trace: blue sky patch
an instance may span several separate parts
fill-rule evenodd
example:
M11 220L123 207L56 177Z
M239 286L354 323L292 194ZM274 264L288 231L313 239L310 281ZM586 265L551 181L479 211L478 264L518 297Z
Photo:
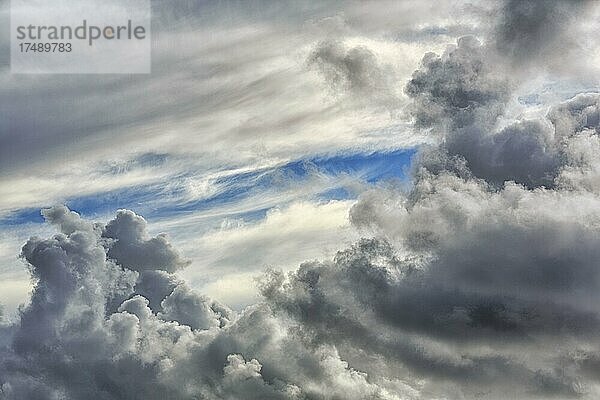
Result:
M93 218L114 213L118 209L125 208L133 210L148 219L167 218L176 214L210 210L227 205L233 205L255 197L259 197L268 193L272 195L309 184L314 178L323 182L322 190L314 194L314 198L320 200L334 200L349 199L357 196L344 186L343 179L348 178L360 182L372 184L391 179L405 179L408 175L408 170L416 149L404 149L390 152L343 154L332 156L322 156L297 160L275 167L231 175L216 179L210 184L215 186L215 193L210 196L191 201L184 198L185 189L183 181L196 178L197 174L193 172L171 178L167 184L163 182L84 196L68 199L65 204L85 217ZM0 226L44 222L38 207L19 210L0 220ZM254 210L233 213L234 218L244 216L253 219L263 216L268 207L258 207ZM151 163L164 162L166 155L148 157Z

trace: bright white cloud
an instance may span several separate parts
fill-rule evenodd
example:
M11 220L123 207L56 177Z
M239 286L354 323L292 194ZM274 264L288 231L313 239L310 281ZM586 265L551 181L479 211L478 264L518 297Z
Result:
M189 235L189 239L180 244L185 255L193 260L192 265L183 273L186 278L205 290L213 297L233 306L247 305L249 300L254 300L257 293L254 278L267 268L290 270L306 260L334 254L338 249L338 243L350 243L358 237L351 229L348 218L348 212L354 201L331 201L320 204L305 202L293 203L286 207L271 209L263 220L253 223L227 223L221 228L199 236ZM178 232L176 237L189 233Z

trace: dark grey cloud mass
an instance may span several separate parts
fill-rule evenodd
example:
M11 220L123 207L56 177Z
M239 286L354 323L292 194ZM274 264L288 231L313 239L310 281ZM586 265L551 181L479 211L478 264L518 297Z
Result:
M130 211L121 211L107 224L90 223L62 206L42 211L45 219L60 232L48 239L32 237L21 250L35 283L30 303L22 309L18 323L0 325L0 399L462 399L597 398L600 394L600 173L600 95L586 92L552 107L543 119L502 121L515 88L527 73L513 74L509 64L538 46L546 51L559 42L580 3L509 1L496 29L498 41L483 42L465 36L441 55L427 53L405 89L416 128L434 134L437 144L423 149L415 162L412 189L377 189L365 193L349 213L352 224L369 235L330 260L306 262L291 274L269 271L259 282L263 301L238 313L190 288L173 273L188 264L163 235L149 237L144 219ZM312 59L331 83L353 91L375 91L382 72L367 49L347 49L337 43L325 42L316 46Z
M342 43L332 40L327 40L318 43L311 53L308 59L309 66L315 67L322 75L334 94L340 94L348 96L356 101L362 102L366 100L370 103L393 108L399 103L394 92L394 86L395 82L391 68L387 68L379 63L374 53L365 46L357 46L348 48Z
M474 37L466 36L459 39L456 46L450 46L442 56L429 52L423 57L420 68L414 72L405 89L406 94L414 99L412 111L417 127L427 128L441 124L456 128L461 128L477 123L486 126L492 123L501 112L508 99L510 91L510 83L497 68L492 59L494 55Z
M267 304L258 304L238 314L223 305L197 293L164 269L162 249L169 248L166 238L160 241L145 240L151 248L144 264L135 264L138 271L118 261L140 253L136 247L121 247L120 258L108 256L119 242L106 240L107 232L112 232L116 238L137 237L144 227L142 218L130 212L121 212L104 226L85 221L64 206L43 210L44 217L60 231L50 239L32 238L24 245L22 255L30 267L35 283L30 304L22 309L19 323L3 327L0 370L1 399L231 399L382 398L383 389L370 382L365 374L357 372L340 359L335 347L323 344L315 348L306 344L303 339L290 333L291 326L274 315ZM123 235L114 232L117 225ZM345 395L347 389L356 394Z
M512 58L519 63L528 62L540 56L549 56L551 52L567 50L575 44L575 40L569 33L568 29L573 20L586 11L587 7L594 2L590 0L550 0L536 1L508 0L503 7L499 21L496 26L495 39L497 49L504 55Z

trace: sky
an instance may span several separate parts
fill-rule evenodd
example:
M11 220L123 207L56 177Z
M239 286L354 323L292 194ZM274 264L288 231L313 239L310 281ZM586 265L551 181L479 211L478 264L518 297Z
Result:
M183 0L152 3L152 74L135 75L11 75L8 45L9 2L0 2L0 240L0 399L476 399L597 398L600 393L599 288L600 282L600 70L600 6L595 1L351 1L297 2Z

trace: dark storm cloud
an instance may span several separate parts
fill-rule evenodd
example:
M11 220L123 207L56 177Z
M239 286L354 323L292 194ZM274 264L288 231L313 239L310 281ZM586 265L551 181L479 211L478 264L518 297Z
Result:
M420 271L413 265L394 258L388 244L376 241L364 241L346 251L340 252L332 264L305 264L285 282L281 276L274 275L263 285L263 293L275 309L298 320L298 328L313 341L318 343L327 342L335 344L344 356L368 370L364 360L352 359L353 348L384 357L388 363L398 362L421 377L449 380L462 384L466 392L486 388L502 391L509 383L526 391L546 393L549 385L564 394L578 395L575 376L556 376L553 370L530 366L516 358L506 343L526 348L535 340L551 343L553 334L591 336L598 327L598 317L592 313L578 312L571 308L548 302L524 299L503 294L501 288L495 292L477 291L476 286L465 283L466 290L459 289L462 283L460 279L445 279L436 271L428 272ZM456 353L441 350L435 342L452 343ZM483 346L496 351L479 353L477 346Z
M510 72L496 62L498 56L491 48L481 45L474 37L464 37L459 39L456 47L451 47L441 56L431 53L423 58L420 68L414 72L405 89L406 94L414 100L410 110L417 127L430 129L432 133L442 136L442 153L435 149L421 159L423 163L431 171L439 168L450 160L463 160L470 173L498 187L502 186L505 181L513 181L531 188L542 186L552 187L561 165L561 135L555 135L555 128L546 121L518 121L499 131L494 131L499 118L505 110L513 89L518 83L519 79L511 76ZM575 115L575 109L565 110L553 110L554 117L549 114L549 120L556 122L561 118L566 124L569 115ZM593 110L588 110L589 120L593 123Z
M467 36L459 39L456 47L451 47L441 56L431 53L426 54L423 58L419 69L414 72L405 89L406 94L415 100L411 109L417 126L426 128L441 124L448 123L457 128L471 125L477 121L485 124L492 123L502 111L510 92L510 81L497 71L491 59L493 54L474 37Z
M570 25L579 14L585 12L585 8L593 2L588 0L546 0L542 1L530 0L507 0L501 11L500 20L497 24L494 38L497 49L503 55L511 58L518 63L529 62L539 56L560 50L564 50L574 46L574 41L570 42L571 38L567 35Z
M62 206L44 210L45 219L60 231L49 239L31 238L21 251L35 282L30 304L22 309L19 321L1 329L0 394L3 399L123 399L353 399L598 398L600 303L600 155L598 94L583 94L551 108L546 118L500 122L519 80L499 57L520 58L528 48L533 53L560 42L576 5L509 1L497 29L499 40L483 45L473 37L464 37L442 55L428 53L406 87L416 128L429 131L438 141L417 158L411 190L389 188L367 191L349 213L355 227L374 236L339 252L332 260L307 262L288 275L272 270L259 283L264 300L238 314L187 286L172 273L188 264L163 235L148 237L144 219L125 209L106 225L89 223ZM325 42L316 47L311 61L321 69L329 83L354 95L377 93L385 78L372 53L362 48L349 49L336 42Z
M446 147L450 153L462 156L475 176L481 177L498 186L502 186L505 181L513 181L531 187L544 186L549 187L553 185L553 181L557 174L560 163L560 156L558 146L554 139L554 133L551 127L537 121L521 121L507 127L493 135L486 135L475 129L467 129L449 140Z
M60 233L48 239L31 238L22 249L35 282L30 304L22 309L19 323L1 326L0 398L5 399L114 399L133 398L156 399L265 399L346 398L350 399L387 398L387 392L341 360L334 347L323 344L317 348L307 347L300 338L287 333L286 321L275 318L266 305L256 305L239 314L195 291L166 271L158 270L135 271L107 255L118 241L107 241L102 233L111 232L118 238L138 237L146 226L141 217L124 210L105 226L85 221L63 206L44 210L46 220L56 226ZM169 247L169 242L146 240L147 254L155 254ZM147 293L154 305L146 298L138 293ZM164 266L163 262L145 265Z
M22 256L31 266L30 270L37 288L32 294L28 311L21 315L21 328L15 336L15 348L19 351L27 352L42 349L56 338L57 325L67 312L71 300L76 297L92 304L101 301L98 306L103 307L103 302L122 296L133 287L136 273L123 271L113 263L106 263L104 252L96 246L98 233L94 226L81 220L77 214L71 212L65 207L57 207L43 212L49 222L59 227L60 233L49 239L31 238L23 248ZM97 295L97 291L101 286L106 293L101 300ZM82 290L81 283L88 286L89 290Z
M262 292L275 311L293 319L307 342L335 344L341 355L366 372L374 367L357 349L414 374L431 382L423 392L448 395L448 388L457 385L459 390L449 398L475 398L485 393L488 398L594 397L596 392L588 375L600 343L595 336L600 322L597 293L600 282L597 247L600 243L598 172L598 95L585 93L552 108L546 118L514 121L497 128L515 89L524 78L502 59L509 55L511 63L523 50L537 56L536 50L560 43L578 4L509 2L497 30L501 31L511 24L522 25L483 46L473 37L462 38L442 55L427 54L404 91L414 101L410 111L417 127L433 133L440 144L424 150L414 165L414 187L407 193L392 190L367 192L349 214L354 225L381 238L363 241L338 255L332 262L306 263L288 277L274 272L263 282ZM583 347L593 349L573 362L566 361Z

